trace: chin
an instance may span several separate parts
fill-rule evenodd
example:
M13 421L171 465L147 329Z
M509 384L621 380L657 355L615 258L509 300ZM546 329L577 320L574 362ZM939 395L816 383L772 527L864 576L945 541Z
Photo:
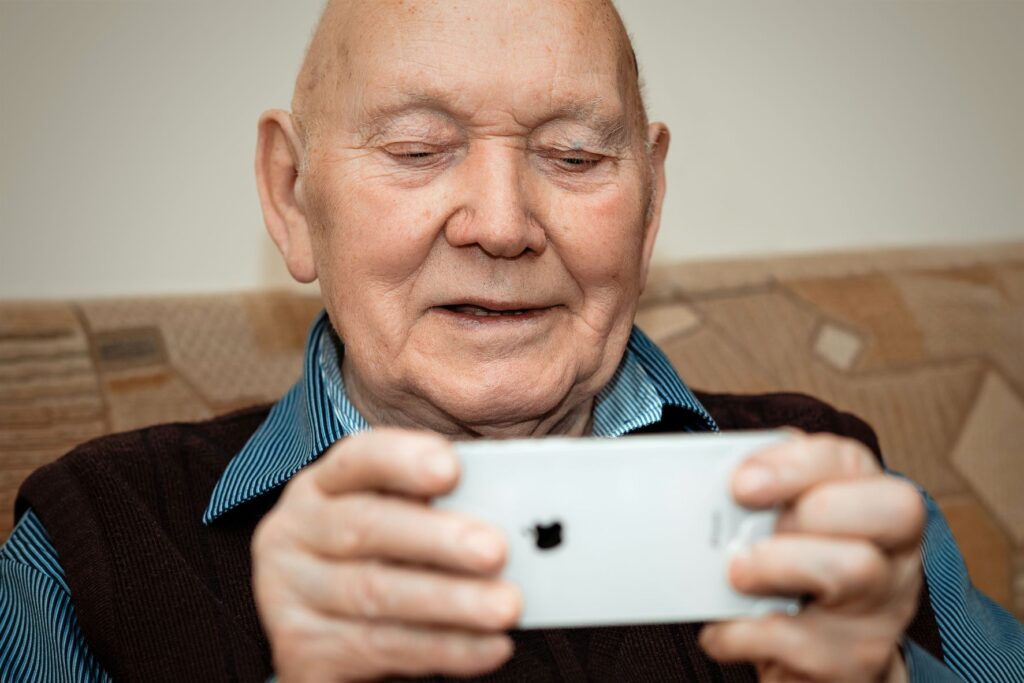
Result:
M503 361L500 368L489 367L479 372L467 372L465 368L438 378L427 390L430 401L459 422L475 429L490 426L505 428L534 422L554 412L573 388L575 378L565 371L553 372L550 363L544 364L543 372L537 372L535 364L523 368Z

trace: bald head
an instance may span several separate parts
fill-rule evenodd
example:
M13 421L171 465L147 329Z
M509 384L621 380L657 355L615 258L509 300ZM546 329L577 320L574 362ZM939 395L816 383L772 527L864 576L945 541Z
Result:
M338 100L353 97L348 88L360 63L386 59L384 48L401 48L401 41L417 34L416 26L440 29L444 21L466 37L474 31L487 31L497 38L503 49L518 55L525 47L524 40L537 34L519 19L537 16L537 8L552 17L550 38L557 42L568 36L599 47L614 61L636 131L643 132L647 122L635 52L620 16L610 0L543 0L512 3L480 0L329 0L316 27L295 85L291 109L303 139L317 134L326 122L337 116ZM557 58L558 47L549 44L546 51L526 58ZM496 32L496 15L504 27ZM491 21L481 23L480 18L487 16Z

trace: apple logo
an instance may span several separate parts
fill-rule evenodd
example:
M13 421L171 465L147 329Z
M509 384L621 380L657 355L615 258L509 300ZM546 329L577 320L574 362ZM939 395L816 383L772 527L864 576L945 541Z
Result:
M528 533L532 532L537 548L541 550L549 550L562 544L562 524L556 521L549 524L536 524Z

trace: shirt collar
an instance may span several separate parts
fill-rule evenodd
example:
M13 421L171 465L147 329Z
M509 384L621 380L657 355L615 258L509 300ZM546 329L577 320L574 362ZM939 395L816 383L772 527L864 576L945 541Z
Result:
M327 313L323 312L312 325L307 341L302 378L270 411L266 419L230 462L215 486L203 518L203 524L210 524L226 512L282 485L344 435L369 429L369 425L347 397L340 368L340 344L334 334ZM593 434L600 437L616 437L659 421L665 405L673 405L691 414L693 430L718 432L715 422L680 378L658 347L638 328L634 327L622 360L613 377L594 399Z

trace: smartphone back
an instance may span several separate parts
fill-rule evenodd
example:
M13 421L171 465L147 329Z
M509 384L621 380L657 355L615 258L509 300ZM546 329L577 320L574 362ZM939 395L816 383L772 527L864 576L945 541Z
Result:
M727 558L739 547L772 533L777 511L751 511L736 504L729 493L729 477L736 466L755 450L787 438L782 432L745 432L741 433L641 436L612 439L546 439L463 442L455 446L464 467L460 484L452 494L434 500L436 507L464 512L494 524L505 533L510 551L503 576L519 585L525 597L521 628L535 628L714 620L775 610L796 611L795 599L745 597L732 589L727 580Z

